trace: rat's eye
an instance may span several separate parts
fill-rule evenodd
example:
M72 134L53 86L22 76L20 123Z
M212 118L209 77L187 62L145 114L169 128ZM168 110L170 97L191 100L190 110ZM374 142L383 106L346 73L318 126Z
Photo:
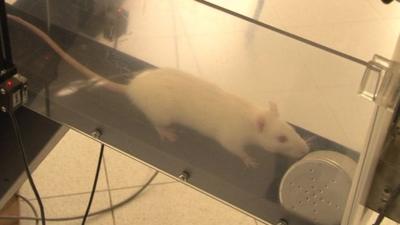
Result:
M280 143L284 143L288 141L288 140L287 136L283 135L281 135L277 137L277 139Z

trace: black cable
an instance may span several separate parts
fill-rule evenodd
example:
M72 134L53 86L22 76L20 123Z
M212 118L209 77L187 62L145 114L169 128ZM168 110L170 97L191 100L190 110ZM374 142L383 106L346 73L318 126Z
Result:
M24 201L31 209L35 217L38 217L38 215L37 211L32 203L25 197L19 194L16 195L16 196ZM39 223L40 218L39 220L39 218L34 221L36 221L35 224L36 225L40 224Z
M102 162L103 158L104 149L104 145L105 144L101 143L100 153L99 156L98 163L96 171L96 173L92 189L89 200L87 208L85 213L81 224L84 225L86 222L93 200L96 190L98 180L100 172Z
M13 65L12 54L9 33L7 17L5 0L0 0L0 51L0 61L2 69L6 69L7 70L14 66Z
M156 171L148 181L136 192L126 199L116 204L111 207L100 210L89 214L87 217L90 217L105 213L110 211L115 210L125 205L138 197L151 183L156 177L158 175L158 171ZM77 216L62 217L52 218L46 218L47 221L61 222L81 219L85 216L83 215L79 215ZM16 220L14 219L23 220L37 220L42 218L23 216L0 216L0 220Z
M46 225L46 220L45 213L42 201L39 193L34 182L29 166L25 150L23 144L20 129L19 130L18 122L13 112L9 111L9 115L11 119L13 128L18 142L18 146L21 152L25 169L29 182L36 198L38 202L40 211L42 225Z
M51 103L50 98L50 93L49 82L47 81L45 81L45 85L44 89L45 95L45 110L46 116L51 118L50 107Z

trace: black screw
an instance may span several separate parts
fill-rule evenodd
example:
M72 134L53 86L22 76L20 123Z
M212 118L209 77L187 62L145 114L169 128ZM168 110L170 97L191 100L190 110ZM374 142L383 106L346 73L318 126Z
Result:
M383 190L385 194L390 194L391 191L390 190L387 186L386 188L383 189L385 190Z
M289 223L284 219L280 219L280 221L275 225L289 225Z
M179 177L181 180L187 182L190 177L190 173L187 171L186 170L182 171L182 172L179 176Z

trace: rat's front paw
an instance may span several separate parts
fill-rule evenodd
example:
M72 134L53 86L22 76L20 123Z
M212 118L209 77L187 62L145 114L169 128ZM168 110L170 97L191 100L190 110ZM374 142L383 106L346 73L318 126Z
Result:
M160 136L161 140L165 141L166 140L170 142L174 142L176 141L178 137L176 133L175 129L171 128L167 128L163 127L164 128L158 128L156 129Z
M243 161L246 166L246 167L251 168L255 168L259 166L259 163L254 160L254 159L250 157L246 157L248 158L243 159Z

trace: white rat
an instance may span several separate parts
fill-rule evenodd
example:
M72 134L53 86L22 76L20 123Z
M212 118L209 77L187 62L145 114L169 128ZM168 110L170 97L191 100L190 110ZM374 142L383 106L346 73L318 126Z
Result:
M101 82L107 89L127 95L132 101L146 116L152 123L162 139L174 142L177 138L176 132L170 127L175 123L192 129L207 137L214 139L228 151L241 159L247 167L255 167L258 163L245 152L246 145L256 145L267 151L282 154L296 158L304 156L310 150L307 144L290 125L279 119L278 111L275 103L270 103L269 108L252 104L244 99L227 92L215 85L199 78L174 69L153 69L142 72L130 81L129 85L122 85L105 79L101 76L78 62L53 41L49 36L33 25L21 18L8 15L9 18L28 28L49 44L63 59L86 76Z
M147 117L154 125L161 138L174 142L178 136L170 125L179 124L192 129L206 136L215 140L231 153L239 157L247 166L252 167L257 165L254 159L249 156L245 150L246 145L257 145L268 151L282 154L296 158L302 157L309 151L309 147L290 125L279 119L276 104L270 103L270 108L256 106L239 97L225 91L213 84L191 75L175 69L156 69L143 72L132 79L128 87L128 95L134 103Z

